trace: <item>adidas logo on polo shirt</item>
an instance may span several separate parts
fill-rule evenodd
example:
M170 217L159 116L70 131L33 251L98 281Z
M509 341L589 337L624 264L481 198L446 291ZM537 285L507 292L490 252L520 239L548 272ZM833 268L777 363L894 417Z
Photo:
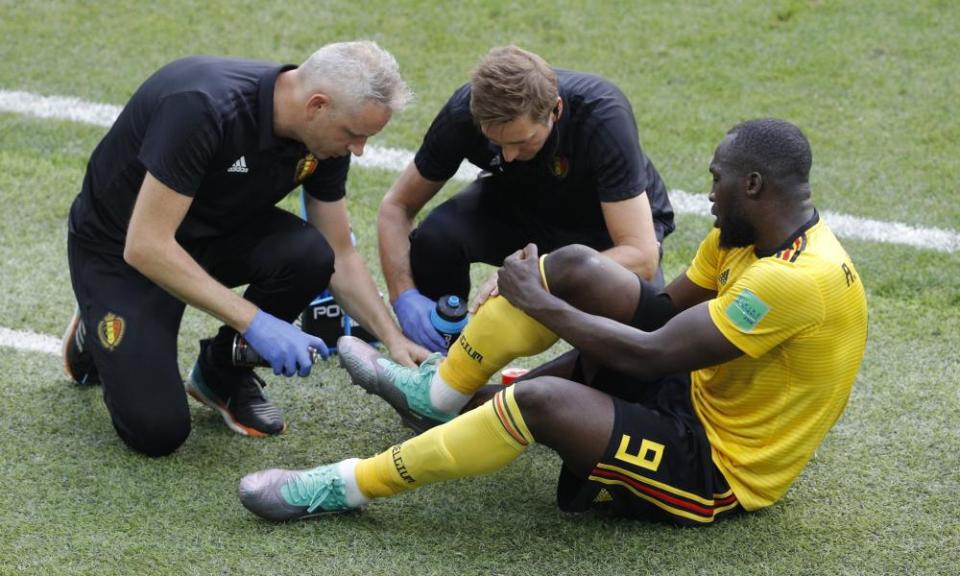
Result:
M227 169L227 173L246 173L249 171L246 164L244 155L235 161L231 167Z

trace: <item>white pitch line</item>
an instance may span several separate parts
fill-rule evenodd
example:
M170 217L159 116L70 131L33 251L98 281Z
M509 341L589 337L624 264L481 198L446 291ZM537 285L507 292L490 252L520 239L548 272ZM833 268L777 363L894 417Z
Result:
M110 127L121 111L121 107L113 105L88 102L73 97L53 96L44 96L26 92L0 90L0 111L11 112L45 118L67 120L106 127Z
M33 351L59 355L61 352L61 340L50 336L39 334L29 331L18 331L0 327L0 347L7 347L14 348L25 351Z
M887 222L830 212L823 212L824 218L839 236L879 242L893 243L946 252L960 251L960 234L950 230L913 226L897 222ZM55 96L44 96L27 92L0 90L0 110L39 117L74 121L106 127L111 125L121 110L120 106L88 102L73 97ZM413 159L413 152L401 149L375 146L367 146L364 156L353 159L354 163L360 167L397 171L401 170ZM673 190L669 193L676 212L709 216L709 202L703 194L691 194L681 190ZM454 178L458 180L469 180L474 178L479 170L465 162Z

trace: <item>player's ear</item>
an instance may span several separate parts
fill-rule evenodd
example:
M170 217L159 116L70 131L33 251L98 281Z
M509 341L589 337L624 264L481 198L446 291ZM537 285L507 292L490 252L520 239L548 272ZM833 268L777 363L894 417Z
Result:
M759 193L763 186L763 176L758 172L751 172L744 178L745 188L745 193L749 196L755 196Z

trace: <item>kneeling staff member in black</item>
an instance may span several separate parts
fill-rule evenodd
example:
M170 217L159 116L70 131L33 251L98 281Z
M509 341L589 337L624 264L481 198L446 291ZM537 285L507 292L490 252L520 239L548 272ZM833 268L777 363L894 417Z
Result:
M232 430L255 437L282 433L286 426L281 413L262 393L262 381L250 370L232 366L230 345L239 331L277 374L306 376L311 370L311 348L326 357L326 344L289 323L328 284L340 304L388 346L395 361L412 365L428 352L401 335L351 240L344 192L350 154L361 155L368 138L379 132L410 97L394 58L374 43L362 41L325 45L298 67L267 62L211 57L190 57L166 65L142 84L91 156L81 191L70 210L68 248L72 283L79 307L64 336L64 358L68 376L81 383L102 382L104 398L117 433L133 449L151 456L168 455L184 442L190 431L190 416L177 361L177 336L185 304L199 308L225 323L214 338L201 341L199 357L185 384L191 395L220 412ZM308 223L274 205L301 184L308 194ZM243 298L227 288L249 283Z

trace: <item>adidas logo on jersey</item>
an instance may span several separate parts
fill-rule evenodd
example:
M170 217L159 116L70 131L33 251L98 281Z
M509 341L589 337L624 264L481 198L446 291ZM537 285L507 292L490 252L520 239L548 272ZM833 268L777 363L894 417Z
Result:
M227 173L246 173L249 171L244 156L242 156L237 160L235 161L231 167L227 169Z

